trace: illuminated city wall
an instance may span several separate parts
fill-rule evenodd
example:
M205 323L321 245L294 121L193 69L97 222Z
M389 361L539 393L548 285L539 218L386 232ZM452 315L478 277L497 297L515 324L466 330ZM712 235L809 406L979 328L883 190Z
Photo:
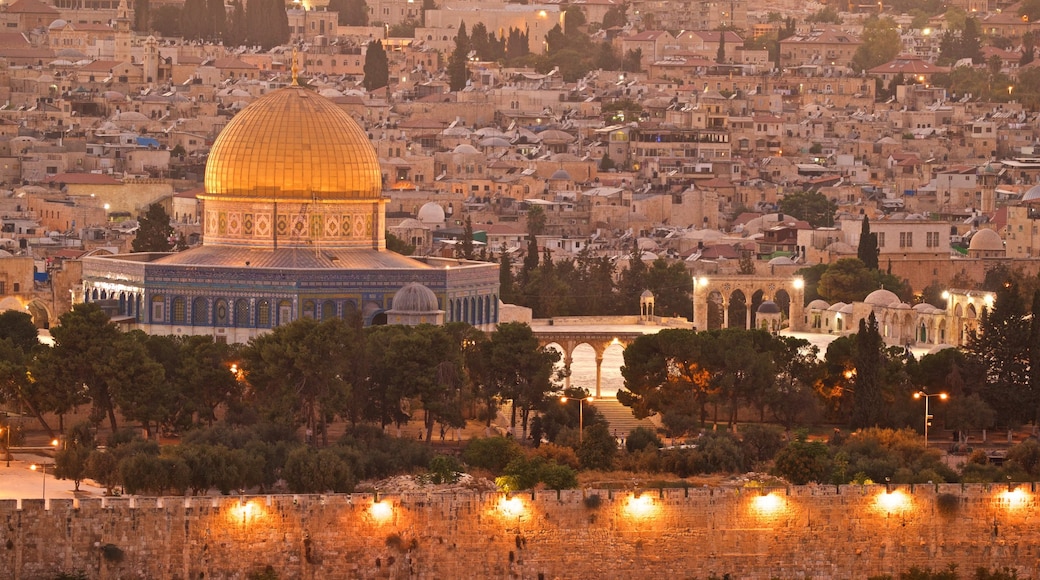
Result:
M57 572L83 570L92 578L216 579L242 578L269 565L283 578L390 578L414 576L429 578L706 578L713 573L738 578L863 578L878 574L896 575L914 565L939 569L953 562L966 578L977 568L1014 567L1021 577L1040 577L1040 514L1033 486L968 485L946 484L909 487L861 486L811 486L760 490L704 489L649 491L636 498L630 493L591 490L518 494L412 494L377 498L367 495L115 499L53 500L46 511L41 500L0 501L0 576L17 580L53 577Z

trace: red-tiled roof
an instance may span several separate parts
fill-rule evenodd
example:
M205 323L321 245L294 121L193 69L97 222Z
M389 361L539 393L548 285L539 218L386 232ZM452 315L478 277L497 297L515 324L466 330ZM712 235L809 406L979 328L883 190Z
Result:
M106 174L82 173L61 173L44 180L48 183L80 184L85 185L119 185L121 182Z
M56 18L60 16L60 12L51 6L37 0L19 0L7 6L6 12L10 14L47 14L52 15Z

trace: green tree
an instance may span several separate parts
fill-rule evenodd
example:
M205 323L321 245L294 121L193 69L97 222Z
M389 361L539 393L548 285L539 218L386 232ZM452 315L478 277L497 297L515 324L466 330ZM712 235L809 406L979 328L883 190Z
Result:
M796 485L804 485L812 482L823 483L828 480L831 470L831 460L826 445L820 441L809 442L803 433L786 447L779 451L775 458L773 473Z
M626 72L633 72L635 73L642 72L641 64L642 58L642 51L640 47L626 51L622 60L622 70Z
M204 17L206 22L205 27L206 37L211 40L221 39L225 37L227 30L227 15L224 0L206 0L206 12Z
M150 32L151 13L150 0L136 0L134 3L134 16L133 31L140 33L146 33Z
M411 256L415 253L416 247L407 243L407 242L387 231L385 235L386 243L386 250L407 256Z
M861 227L861 231L857 249L857 256L868 270L878 270L878 259L879 251L877 234L871 232L868 217L864 216Z
M870 292L876 289L875 279L862 261L857 258L842 258L830 265L820 278L817 289L820 296L831 303L841 302L850 303L863 300Z
M330 0L328 10L338 12L339 16L338 24L345 26L368 26L368 8L365 0Z
M132 333L119 335L106 357L96 362L99 379L125 419L139 421L149 437L158 431L158 427L173 415L178 394L167 386L164 368L150 357L144 345L147 336L139 330Z
M139 228L131 246L133 252L169 252L173 246L171 239L174 231L170 223L170 218L163 207L158 204L151 204L145 214L138 217Z
M74 481L75 491L79 491L80 484L87 475L87 463L90 455L96 447L93 428L89 422L74 425L69 433L62 439L62 444L55 454L55 469L54 476L59 479L67 479Z
M460 247L460 253L462 258L468 260L472 260L475 258L474 247L474 232L471 217L467 215L464 222L464 229Z
M837 210L837 204L818 191L802 191L786 195L779 203L780 211L785 214L808 222L813 228L826 227L834 227L834 216Z
M465 88L467 84L469 76L467 65L469 52L471 48L464 21L460 23L455 39L454 48L448 60L448 64L447 68L449 77L449 86L452 91L459 91Z
M180 30L186 39L199 40L205 38L206 34L206 18L207 20L206 8L207 0L185 0L183 9L180 13Z
M853 70L860 72L880 65L890 61L898 55L902 46L897 25L891 18L884 18L872 17L864 23L861 39L862 43L857 49L851 61L850 65Z
M223 39L226 46L236 47L245 45L248 38L247 22L245 10L241 0L232 0L231 4L232 8L232 12L230 17L227 22L227 29ZM180 157L184 155L182 150Z
M820 23L842 24L842 20L837 9L832 6L825 6L825 7L807 17L805 22Z
M288 17L283 0L250 0L246 5L246 21L248 25L247 29L250 33L249 42L260 46L265 50L287 43L290 37Z
M703 365L704 351L708 348L707 341L712 340L712 335L682 329L663 329L656 334L640 336L624 350L624 365L621 370L625 385L617 393L618 401L629 407L637 418L647 417L658 413L675 415L676 420L673 425L685 424L691 427L696 424L698 413L702 418L706 415L705 407L712 392L711 375Z
M374 40L368 43L365 57L364 70L364 79L363 83L366 90L370 92L376 89L388 86L389 82L389 65L387 55L380 40Z
M181 20L182 8L176 5L164 4L151 9L151 29L161 36L166 37L183 37L180 24Z
M322 493L330 491L338 493L350 493L357 481L349 465L331 449L316 450L308 447L299 447L291 452L287 458L284 470L284 476L290 490L295 493Z
M92 420L96 423L107 417L113 431L118 429L112 392L110 388L114 378L111 373L115 371L112 361L120 339L120 332L96 303L76 304L59 318L59 325L50 330L55 342L52 353L59 369L57 377L64 390L72 392L86 392L93 406Z
M851 424L853 429L877 426L881 421L883 400L882 395L881 372L882 351L884 344L879 332L877 321L872 311L867 320L860 320L858 332L856 336L854 360L855 365L854 400Z
M320 436L322 445L327 445L328 423L335 415L345 412L351 388L361 381L360 357L343 357L343 352L357 352L361 337L353 326L339 318L318 322L310 318L303 318L288 324L277 327L273 332L253 338L243 350L242 357L247 379L253 390L254 404L271 420L282 425L294 427L304 425L314 438L311 442L316 445Z
M716 63L721 64L725 62L726 55L725 46L725 39L726 31L719 31L719 41L717 50L716 55Z
M984 382L980 395L997 413L997 419L1000 424L1012 425L1035 421L1037 417L1037 395L1031 388L1029 364L1030 350L1031 322L1027 315L1015 281L1009 280L998 290L993 306L982 311L978 331L969 335L967 351L969 361L983 372Z
M504 323L499 325L490 338L488 351L491 381L500 397L512 401L510 427L515 431L519 414L522 431L522 440L526 440L531 411L542 407L547 396L557 389L554 379L554 365L560 360L560 354L556 350L540 346L530 327L523 323Z
M617 27L622 27L626 25L628 20L626 14L628 7L627 3L613 4L604 15L601 27L603 29L607 29Z

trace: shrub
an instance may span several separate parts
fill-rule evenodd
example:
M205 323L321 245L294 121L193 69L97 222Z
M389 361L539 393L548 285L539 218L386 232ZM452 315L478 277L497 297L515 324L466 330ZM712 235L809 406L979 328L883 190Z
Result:
M308 447L298 447L288 455L283 474L286 482L293 493L322 493L328 491L343 493L352 491L356 482L354 475L347 464L332 449L315 450Z
M747 424L741 430L741 442L745 457L751 461L770 461L784 445L781 428L773 426L754 424Z
M617 443L615 438L610 434L608 426L604 423L597 423L585 428L584 437L578 449L578 456L582 468L589 469L609 470L612 468L613 458L617 451Z
M539 478L547 488L556 490L576 488L578 485L577 474L575 470L565 465L560 465L554 462L550 462L542 468Z
M429 471L429 479L433 484L457 483L462 472L462 468L458 460L453 457L444 455L437 455L431 459L428 467Z
M644 450L648 448L656 449L662 447L662 441L654 431L645 427L638 427L630 432L625 441L625 448L630 453Z
M580 463L577 455L575 451L569 447L560 446L553 443L545 443L533 451L531 455L542 457L548 461L574 469L578 469Z
M489 470L500 474L510 462L522 455L522 451L518 443L513 438L497 437L477 438L470 441L463 452L463 460L470 466Z

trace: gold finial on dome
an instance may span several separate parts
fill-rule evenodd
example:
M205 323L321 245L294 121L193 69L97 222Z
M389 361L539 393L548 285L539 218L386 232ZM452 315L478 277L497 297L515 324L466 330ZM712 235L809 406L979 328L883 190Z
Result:
M291 64L291 85L298 86L298 75L297 54L297 50L294 45L292 49Z

